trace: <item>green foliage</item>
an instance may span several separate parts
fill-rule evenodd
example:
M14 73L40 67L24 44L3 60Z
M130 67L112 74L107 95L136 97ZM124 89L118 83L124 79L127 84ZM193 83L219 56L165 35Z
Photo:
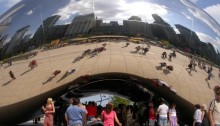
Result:
M124 104L127 106L128 105L132 102L131 101L117 96L114 96L112 97L110 103L111 101L116 108L118 105L123 103Z
M169 42L165 40L161 40L162 45L165 46L169 46Z

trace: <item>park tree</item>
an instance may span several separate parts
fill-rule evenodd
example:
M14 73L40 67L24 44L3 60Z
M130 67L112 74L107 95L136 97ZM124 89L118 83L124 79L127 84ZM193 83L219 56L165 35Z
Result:
M130 104L132 102L129 100L125 99L118 96L112 96L111 100L109 101L113 103L113 105L117 107L119 104L125 104L126 106Z
M161 40L161 44L166 47L167 47L171 44L168 43L170 42L166 40Z

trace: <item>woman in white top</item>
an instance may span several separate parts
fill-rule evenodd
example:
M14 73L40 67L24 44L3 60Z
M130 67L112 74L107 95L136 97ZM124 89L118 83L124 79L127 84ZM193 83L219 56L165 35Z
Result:
M176 109L176 105L174 103L170 105L172 106L170 107L171 109L169 111L169 120L170 126L177 126L177 113L175 107Z

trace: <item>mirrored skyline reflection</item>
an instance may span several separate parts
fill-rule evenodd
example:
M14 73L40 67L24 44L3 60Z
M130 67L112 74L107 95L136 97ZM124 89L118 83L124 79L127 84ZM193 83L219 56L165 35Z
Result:
M7 38L1 41L2 45L11 42L12 38L16 33L16 31L28 25L29 27L28 31L26 31L24 36L27 35L32 35L29 37L33 37L35 33L47 18L56 15L60 16L58 20L52 25L65 25L69 24L73 21L76 16L94 13L95 19L101 19L104 23L108 23L111 21L117 21L119 25L123 25L123 20L127 20L132 16L136 16L140 18L142 22L151 23L155 23L155 20L152 16L153 13L159 16L166 22L175 30L176 34L180 33L175 25L179 24L196 33L201 42L210 43L214 46L216 53L220 48L220 27L218 23L206 13L190 2L182 0L178 1L174 0L169 1L159 0L113 0L109 1L95 0L90 1L86 0L53 0L53 2L50 0L23 0L14 6L5 13L0 17L1 25L0 32L2 37L7 36Z

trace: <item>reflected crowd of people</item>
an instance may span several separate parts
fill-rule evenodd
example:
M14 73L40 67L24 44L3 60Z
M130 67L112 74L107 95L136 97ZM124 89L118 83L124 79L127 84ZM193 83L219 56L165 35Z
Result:
M66 103L62 105L57 108L55 107L52 99L48 98L46 105L41 108L45 114L44 122L44 126L52 126L53 124L60 125L68 125L73 123L71 121L72 117L77 117L81 120L77 124L88 126L100 126L98 125L109 126L109 125L116 126L165 126L169 123L170 126L177 126L178 121L176 109L176 104L171 104L169 108L166 102L162 100L160 105L159 105L153 101L145 105L136 105L138 104L128 105L120 104L114 108L112 103L108 103L105 107L99 106L93 101L83 104L81 104L79 100L74 99L70 99L70 103L66 104ZM197 72L196 67L197 66L207 72L207 78L205 78L206 81L210 80L213 75L212 73L213 69L211 64L208 68L205 62L197 59L190 55L189 58L189 63L186 69L191 75L192 70ZM208 126L208 119L206 118L207 112L205 104L200 105L196 103L195 108L194 121L193 126L200 126L200 124L205 123L204 126ZM88 55L92 57L106 50L106 42L101 46L103 47L98 47L92 50L88 49L83 52L80 59ZM176 52L174 51L167 56L167 52L164 51L161 56L162 60L167 58L172 63L173 57L176 58ZM139 53L144 55L150 50L150 46L145 47L137 46L135 53ZM165 62L160 62L160 67L164 68L170 72L174 70L174 67L171 65L169 65ZM55 70L50 78L42 83L44 84L48 83L56 76L61 73L61 70ZM32 60L28 66L31 70L38 66L37 60ZM59 81L63 79L67 76L75 72L77 69L71 69L66 71L66 72L63 76ZM74 110L78 110L78 116L70 115L74 113L72 113L67 111L70 106L74 107L69 109ZM15 80L16 78L13 72L9 70L9 75L11 79ZM8 66L12 66L12 60L8 61ZM126 43L125 47L127 47L131 44ZM33 122L37 124L38 119ZM220 76L220 67L219 69L219 78ZM73 60L78 62L78 59ZM81 113L85 113L83 114L80 116ZM1 64L2 67L2 61Z
M168 104L165 100L160 98L156 98L149 102L139 103L135 103L128 105L122 103L115 106L110 101L104 108L100 105L93 101L82 103L81 104L80 99L76 98L70 98L68 102L57 103L52 101L52 98L48 98L47 103L42 107L45 117L43 125L46 126L52 126L52 124L59 126L116 126L167 126L168 123L171 126L178 126L178 121L177 116L176 107L175 103L170 104L170 108ZM33 123L37 124L36 122ZM40 118L35 118L38 119Z
M188 56L189 60L189 63L187 68L186 69L188 73L192 76L192 71L193 71L197 72L196 68L197 66L201 69L203 69L206 73L207 71L207 78L204 79L207 81L208 81L214 76L212 72L213 70L212 65L209 66L211 67L207 67L206 62L194 57L195 56L190 55ZM101 47L97 47L93 49L87 49L79 56L74 59L73 63L75 63L80 60L87 56L91 56L89 57L91 58L106 50L108 48L106 48L108 44L104 42L101 45ZM174 66L171 64L169 65L168 63L164 62L160 62L160 66L156 67L159 69L163 70L163 73L167 75L168 74L169 74L174 70ZM148 43L142 44L144 46L141 46L139 45L135 47L135 51L131 52L134 53L138 53L144 55L146 55L147 51L148 53L150 49L150 44ZM166 59L171 62L172 62L173 58L176 58L177 56L176 51L178 50L172 49L172 53L167 54L166 50L162 52L161 57L162 59ZM34 59L29 62L28 67L30 67L31 68L20 75L22 76L29 72L33 69L38 66L37 60ZM13 80L9 81L11 82L16 79L14 72L11 69L9 73L11 79ZM51 77L50 77L45 81L42 83L44 84L51 81L57 74L56 73ZM12 66L12 59L7 60L8 66L6 66L6 68ZM124 46L122 48L128 47L130 44L130 42L126 42ZM63 75L64 77L58 81L57 82L61 81L63 79L68 75L71 75L67 73ZM220 78L220 67L219 70L219 75L218 75ZM1 60L1 65L2 67L3 63ZM60 72L58 74L62 72L60 70ZM136 44L138 44L137 42ZM69 71L68 69L67 71Z
M80 102L80 99L76 98L69 98L69 102L57 103L52 101L52 98L48 98L47 102L42 108L45 115L43 125L46 126L54 126L52 125L61 126L179 126L181 122L179 122L178 117L181 113L178 113L176 109L176 104L174 103L168 104L164 99L160 98L154 98L149 102L139 103L135 103L128 105L122 103L115 107L112 102L107 103L105 107L103 107L95 102L91 101L83 103ZM195 126L210 126L210 122L208 118L208 112L207 108L205 104L195 104L195 112L193 116L194 121L192 125ZM37 124L36 122L33 123ZM38 119L40 118L35 118Z
M93 101L82 103L81 104L80 99L76 98L70 98L68 102L61 102L57 103L52 100L52 98L48 98L46 104L42 106L42 111L44 114L44 119L43 126L54 126L52 125L59 126L176 126L183 125L178 118L180 115L176 109L176 104L172 103L170 104L163 99L164 98L154 97L152 101L136 103L131 104L127 105L121 103L116 106L111 102L107 103L105 107L102 106ZM195 104L195 112L192 116L194 120L192 126L211 126L209 116L209 112L213 106L211 101L211 106L207 109L206 104ZM33 120L33 124L38 124L39 116ZM219 86L216 92L220 91Z

